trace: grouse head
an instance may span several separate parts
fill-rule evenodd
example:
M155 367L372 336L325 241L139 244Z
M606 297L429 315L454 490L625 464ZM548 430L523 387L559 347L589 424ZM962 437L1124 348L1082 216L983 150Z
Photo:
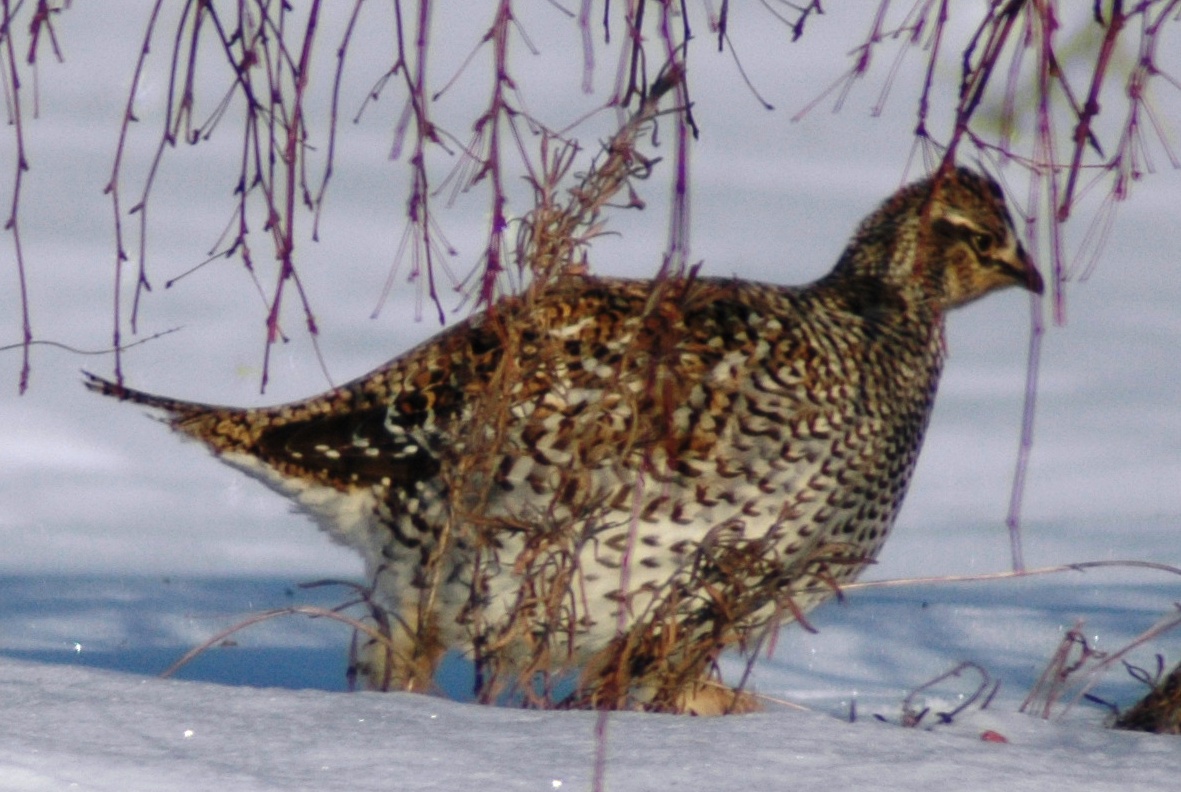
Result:
M990 178L963 167L945 170L900 190L864 221L832 274L838 278L873 279L899 294L908 305L923 304L940 312L969 303L993 291L1010 286L1020 286L1038 295L1043 292L1044 282L1018 239L1000 187Z

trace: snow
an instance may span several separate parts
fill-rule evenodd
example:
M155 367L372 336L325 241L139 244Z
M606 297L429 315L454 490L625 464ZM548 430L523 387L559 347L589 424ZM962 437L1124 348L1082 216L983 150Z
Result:
M252 614L295 606L332 607L349 597L341 586L299 587L324 577L358 581L362 566L271 493L129 408L99 399L82 389L78 368L108 372L109 361L38 347L30 394L0 398L0 790L588 789L598 768L608 790L763 788L1033 790L1174 789L1181 770L1177 739L1104 729L1109 709L1094 701L1056 705L1049 721L1017 711L1065 633L1077 624L1097 651L1117 652L1181 601L1181 578L1161 571L1120 567L1027 578L859 589L811 614L817 633L787 628L749 681L758 693L808 707L806 712L771 703L763 714L719 719L489 708L439 697L346 692L347 627L324 619L285 615L236 632L165 680L157 676L184 653ZM1026 557L1030 567L1128 558L1181 566L1181 406L1181 280L1176 277L1178 178L1164 171L1136 186L1093 277L1068 285L1068 324L1045 335L1034 445L1023 513ZM735 77L722 67L696 71L702 136L694 155L694 253L708 273L799 283L828 268L859 218L899 183L914 119L903 95L871 122L854 100L840 117L818 112L796 126L786 120L825 83L781 79L783 65L749 57L743 65L781 111L765 116L734 94ZM68 62L40 73L41 119L30 123L24 243L38 335L87 349L108 343L113 245L104 185L110 171L111 139L137 48L115 49L114 14L76 3L55 26ZM868 579L981 574L1009 569L1006 512L1020 428L1029 306L1015 291L956 312L949 329L950 357L926 447L901 519ZM320 236L303 273L320 321L325 358L339 382L358 375L436 331L430 321L416 322L413 287L398 291L378 322L366 321L397 241L404 197L386 194L405 163L371 163L362 153L388 150L390 119L375 112L342 157ZM178 397L237 404L271 403L319 392L325 384L305 338L277 349L271 391L258 395L261 310L247 278L220 271L192 276L144 298L140 336L183 325L182 330L127 353L129 384ZM161 171L148 270L157 284L194 266L225 221L231 187L182 149ZM605 237L594 247L597 269L619 275L659 259L666 220L657 194L646 214L612 217L618 237ZM906 696L962 662L976 663L1001 688L986 708L977 701L943 725L935 715L959 707L980 683L972 669L919 694L929 712L915 729L899 726ZM460 204L449 232L466 266L479 255L484 203ZM1126 708L1146 690L1117 664L1091 692ZM1181 660L1181 634L1166 633L1127 656L1139 668ZM20 313L7 301L0 306L0 344L18 339ZM440 682L452 699L463 699L465 666L456 661ZM843 54L815 46L802 54L837 75ZM0 384L14 390L20 356L0 352ZM533 105L560 117L563 84ZM145 118L163 90L156 76L141 91ZM214 144L209 156L237 157L234 143ZM744 665L730 657L724 672L737 680ZM9 172L8 143L0 144L0 172Z
M1083 614L1100 648L1116 648L1156 619L1162 593L1159 579L1124 585L1102 572L1003 583L938 585L853 592L847 604L826 606L813 614L821 632L785 631L772 658L760 662L751 684L759 693L807 706L806 712L771 702L762 714L710 719L618 713L608 716L604 741L597 713L521 711L418 695L343 692L347 627L291 615L235 634L233 644L210 649L170 680L154 676L187 649L254 612L295 604L330 605L340 594L321 589L290 591L281 579L2 578L4 652L0 662L0 789L168 790L587 789L600 766L608 790L796 788L833 788L1011 790L1072 788L1124 790L1173 788L1181 763L1175 737L1115 732L1103 727L1106 710L1093 704L1058 705L1049 721L1016 711L1058 641L1060 626ZM980 683L972 670L920 694L914 708L930 707L919 728L901 727L902 701L913 689L963 660L979 663L1002 688L987 706L972 705L943 725L935 715L957 708ZM1112 671L1094 693L1130 704L1144 689L1121 671ZM986 731L1004 736L1004 744L984 740ZM742 670L735 659L727 670L732 679Z
M496 709L407 694L335 694L319 691L284 691L133 678L107 672L0 660L0 687L7 735L0 745L0 782L5 789L170 790L252 790L479 789L518 790L587 789L595 771L598 719L596 713ZM816 712L779 712L714 720L613 713L606 722L605 788L614 790L795 788L1028 790L1079 788L1090 790L1167 789L1181 770L1181 758L1172 739L1049 723L1010 713L968 718L949 728L923 732L865 719L852 725ZM981 740L985 729L1004 734L1007 745Z

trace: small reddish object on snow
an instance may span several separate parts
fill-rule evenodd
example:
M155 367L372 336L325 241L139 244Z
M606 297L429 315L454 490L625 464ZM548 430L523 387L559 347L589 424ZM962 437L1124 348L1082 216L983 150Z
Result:
M1009 742L1006 737L998 732L991 730L986 730L981 733L981 740L986 742L1003 743L1007 743Z

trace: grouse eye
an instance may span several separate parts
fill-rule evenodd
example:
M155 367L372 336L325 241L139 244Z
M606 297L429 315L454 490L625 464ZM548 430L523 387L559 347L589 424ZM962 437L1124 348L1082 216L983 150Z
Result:
M983 232L977 232L970 234L969 239L970 243L976 253L981 256L987 255L992 249L994 245L994 238L991 234Z

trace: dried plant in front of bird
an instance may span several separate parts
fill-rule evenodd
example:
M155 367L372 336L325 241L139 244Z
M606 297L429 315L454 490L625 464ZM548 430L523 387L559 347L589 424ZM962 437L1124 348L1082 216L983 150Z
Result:
M1128 666L1129 674L1150 686L1150 691L1140 700L1117 715L1113 726L1118 729L1150 732L1160 734L1181 735L1181 662L1166 674L1164 670L1164 657L1158 654L1156 674L1150 674L1138 667Z

